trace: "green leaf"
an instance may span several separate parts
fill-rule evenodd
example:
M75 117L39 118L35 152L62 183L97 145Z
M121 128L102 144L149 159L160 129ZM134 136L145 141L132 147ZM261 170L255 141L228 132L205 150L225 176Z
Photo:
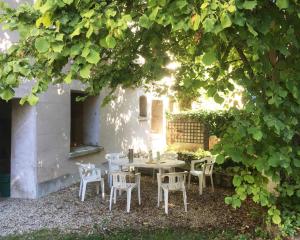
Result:
M222 104L224 102L224 98L222 97L217 93L214 95L214 101L219 104Z
M242 179L240 176L235 175L233 179L233 184L235 187L239 187L241 185Z
M144 14L144 15L140 17L139 21L139 25L144 28L149 29L152 23L148 17L148 16Z
M90 73L92 65L88 64L84 66L80 71L80 75L82 78L86 79L90 77Z
M85 58L87 58L87 56L88 56L90 52L90 48L86 46L83 50L81 56Z
M263 134L260 130L256 130L252 135L255 140L260 141L261 141L261 140L263 136Z
M234 209L235 207L235 209L240 207L241 205L241 200L238 198L233 198L232 201L232 205Z
M97 64L99 62L100 58L100 56L98 52L93 49L92 48L89 54L86 59L87 61L88 62L92 64Z
M114 48L116 45L116 41L114 37L110 35L109 34L106 38L106 43L109 49L110 48Z
M100 45L105 48L109 48L106 41L106 38L102 38L101 40L100 38Z
M39 98L35 95L34 94L30 94L27 98L28 103L32 106L36 105L38 102Z
M255 36L259 35L258 34L250 24L246 23L249 31L251 33Z
M74 0L63 0L64 3L68 5L72 4Z
M69 72L67 76L64 78L64 82L68 84L70 84L72 81L72 72Z
M277 154L273 154L270 158L269 156L268 162L270 166L275 167L279 166L280 164L280 156Z
M80 35L81 31L81 27L77 27L70 36L72 38L76 36Z
M228 205L232 203L232 197L225 197L225 203Z
M227 9L230 13L234 13L236 11L236 7L234 5L230 5Z
M50 44L46 37L40 37L42 38L37 38L35 41L35 47L39 53L44 53L48 51L50 47Z
M36 27L39 27L40 25L44 25L46 28L51 26L52 24L51 18L49 13L47 13L45 14L36 20Z
M244 180L249 183L252 184L254 183L254 177L250 175L247 175L243 176Z
M166 0L158 0L158 4L161 6L165 6L166 4Z
M200 23L200 19L201 21L200 15L196 14L192 17L192 28L194 31L198 30Z
M285 9L289 7L289 0L276 0L276 4L279 9Z
M87 39L88 38L90 38L94 31L94 29L91 25L86 34Z
M52 48L54 52L61 53L64 47L64 44L60 43L56 43L52 45Z
M252 10L256 7L257 3L257 1L255 0L253 1L245 1L242 6L243 8L248 10Z
M206 18L203 23L203 27L206 32L212 32L213 29L216 22L216 19L212 17L208 18Z
M73 45L70 50L70 54L72 57L76 56L80 54L82 49L82 44L80 43L76 43L78 44Z
M155 20L157 15L160 8L159 7L155 7L157 8L154 8L149 16L150 21L151 20Z
M278 225L279 224L281 223L281 219L279 215L273 215L272 218L273 223Z
M229 27L233 24L232 23L231 19L229 15L230 14L224 13L221 15L221 20L220 18L221 24L224 29Z
M221 154L220 154L216 157L216 161L218 164L222 164L223 163L225 159L223 155Z
M181 9L187 5L188 4L186 0L177 0L176 3L177 7L180 9Z
M14 92L10 89L3 89L5 90L1 90L0 93L0 98L6 101L11 100L13 98L14 94Z
M293 159L293 162L295 167L300 168L300 159Z
M202 60L205 65L210 65L214 63L217 59L216 56L216 52L214 50L210 49L209 51L204 54Z

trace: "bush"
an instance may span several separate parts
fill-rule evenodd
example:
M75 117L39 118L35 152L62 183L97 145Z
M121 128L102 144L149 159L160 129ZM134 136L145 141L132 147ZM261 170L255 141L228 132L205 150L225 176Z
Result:
M231 111L220 111L222 110L216 111L193 110L191 111L187 111L174 114L168 113L167 115L168 119L174 120L185 119L195 120L205 124L208 127L210 136L215 135L218 137L220 137L226 128L226 125L233 120L233 115Z

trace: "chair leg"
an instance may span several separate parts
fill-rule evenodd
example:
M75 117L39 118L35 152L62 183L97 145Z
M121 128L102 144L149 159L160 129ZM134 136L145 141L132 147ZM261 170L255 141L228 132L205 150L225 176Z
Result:
M114 204L116 204L117 194L117 190L118 189L114 188Z
M97 181L96 184L96 194L98 195L100 193L100 182L98 183Z
M203 174L203 188L206 188L206 176L207 175Z
M86 188L87 183L85 182L83 182L82 185L81 201L84 201L85 198Z
M184 204L185 212L187 212L187 198L186 191L187 190L183 189L183 198Z
M105 191L104 180L102 177L101 182L101 188L102 198L104 201L105 197Z
M158 208L160 206L161 196L161 190L159 186L158 188L158 206L157 204Z
M79 197L81 197L82 191L82 180L80 180L80 184L79 193Z
M138 190L137 188L138 192L138 200L140 206L141 204L141 195L140 182L138 185Z
M127 192L127 213L131 212L130 211L131 197L131 189L128 189Z
M204 176L202 175L200 175L199 178L199 195L202 195L203 189L203 180Z
M112 186L110 193L110 202L109 209L111 212L113 198L114 190Z
M164 194L165 208L165 213L168 214L168 190L164 189Z
M112 175L109 175L108 180L110 189L112 186Z
M189 172L188 181L188 189L190 189L191 175Z
M210 175L211 181L212 190L214 193L214 186L213 177L214 176Z
M153 167L152 176L152 182L156 181L155 180L155 169Z

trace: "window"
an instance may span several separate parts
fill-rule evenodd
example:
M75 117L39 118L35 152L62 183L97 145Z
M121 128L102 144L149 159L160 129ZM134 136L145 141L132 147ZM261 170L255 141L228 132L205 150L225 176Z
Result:
M84 144L83 133L83 129L84 119L83 121L84 102L82 101L77 101L77 98L84 97L83 93L73 92L71 92L71 147L76 147L85 145Z
M157 133L161 134L163 130L163 101L161 100L153 100L152 103L152 108L151 113L152 111L151 120L151 129L153 133Z
M145 117L146 119L147 115L147 97L145 96L140 96L139 101L139 116L141 117Z
M100 114L99 116L100 106L99 97L88 97L83 100L77 101L80 97L81 98L85 96L83 92L71 91L71 112L70 141L71 153L75 149L86 149L87 146L98 146L99 142L99 134L100 122L99 124Z

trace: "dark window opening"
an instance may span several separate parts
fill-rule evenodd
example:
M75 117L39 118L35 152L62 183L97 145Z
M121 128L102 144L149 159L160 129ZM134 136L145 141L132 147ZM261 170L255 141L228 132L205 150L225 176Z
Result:
M84 145L84 101L80 100L79 102L78 99L85 96L83 95L85 94L78 92L71 92L71 139L70 144L71 142L71 148L74 147L79 147Z
M145 96L140 96L139 101L139 116L142 117L147 117L147 97Z

